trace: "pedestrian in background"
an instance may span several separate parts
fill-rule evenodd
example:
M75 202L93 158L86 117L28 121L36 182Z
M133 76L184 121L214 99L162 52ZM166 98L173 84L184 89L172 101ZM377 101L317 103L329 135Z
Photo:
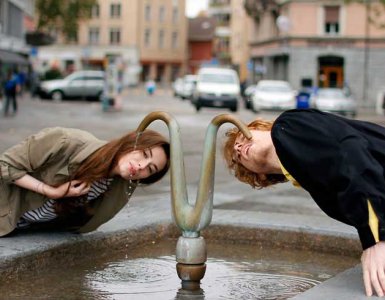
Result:
M371 296L374 289L378 296L384 296L385 292L385 128L372 123L349 119L312 109L292 110L283 113L273 122L258 120L252 122L248 125L253 139L247 140L237 128L227 131L227 140L224 147L224 155L228 166L239 180L257 188L262 188L282 182L290 181L295 185L304 188L327 215L337 220L356 228L362 245L363 251L361 258L364 283L367 296Z
M156 84L154 80L153 79L149 79L146 83L145 85L146 87L147 92L149 95L153 95L156 89Z
M11 104L13 111L12 115L15 115L17 112L17 94L19 89L19 85L17 76L10 70L9 70L6 77L3 88L4 92L4 99L5 103L3 105L3 112L4 116L8 116L9 114L9 107Z

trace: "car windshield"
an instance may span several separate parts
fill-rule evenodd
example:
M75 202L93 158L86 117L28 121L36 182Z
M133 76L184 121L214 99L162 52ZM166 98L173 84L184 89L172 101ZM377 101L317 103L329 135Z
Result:
M292 90L286 85L263 85L258 88L260 91L267 92L289 92Z
M202 82L211 83L226 84L230 83L232 84L236 83L235 77L231 75L225 74L202 74L201 76L201 80Z
M336 89L319 89L317 95L318 93L318 97L327 98L341 99L346 98L346 97L342 90Z

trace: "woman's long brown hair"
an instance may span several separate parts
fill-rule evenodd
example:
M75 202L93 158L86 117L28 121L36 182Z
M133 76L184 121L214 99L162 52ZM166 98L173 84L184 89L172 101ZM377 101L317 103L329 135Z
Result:
M140 180L140 183L149 184L153 183L161 179L167 172L169 168L170 154L170 146L166 138L157 132L152 130L144 130L137 139L137 132L131 132L118 139L112 140L90 155L79 167L75 172L73 179L80 180L89 184L101 178L108 178L111 172L117 164L120 158L127 153L136 150L143 150L155 147L160 146L164 149L167 159L166 165L163 169L147 178Z
M278 183L287 181L286 177L281 174L261 174L255 173L247 169L241 164L234 159L234 146L236 138L241 134L242 134L238 128L234 128L227 131L226 134L227 139L224 144L223 149L223 154L228 168L233 172L235 177L242 182L246 183L250 185L254 188L261 188L269 186ZM254 129L264 131L271 131L272 126L273 122L261 120L256 120L248 124L248 129Z

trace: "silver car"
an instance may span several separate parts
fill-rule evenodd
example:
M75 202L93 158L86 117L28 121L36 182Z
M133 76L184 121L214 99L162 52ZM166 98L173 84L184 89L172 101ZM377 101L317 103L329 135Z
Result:
M293 90L291 86L287 81L275 80L260 80L257 85L252 91L251 96L251 107L254 112L258 112L262 110L285 110L292 109L296 108L296 91Z
M45 98L50 98L56 101L60 101L65 98L93 98L98 100L103 93L105 80L105 75L103 71L91 71L77 71L73 73L62 79L56 80L42 81L40 84L39 93L40 97Z
M351 96L346 94L344 90L339 88L320 88L310 99L311 106L320 110L339 114L344 115L348 115L355 118L357 111L357 107L356 102Z

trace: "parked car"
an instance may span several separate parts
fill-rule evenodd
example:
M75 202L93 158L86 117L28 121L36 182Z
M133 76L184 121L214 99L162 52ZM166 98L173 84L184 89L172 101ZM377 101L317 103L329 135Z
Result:
M247 109L251 109L252 106L251 101L251 97L255 90L257 86L258 85L252 84L254 85L249 85L245 90L243 94L243 98L245 107Z
M174 97L180 97L181 95L181 93L183 85L183 78L180 77L176 79L172 84L173 93Z
M89 71L77 71L69 75L63 79L45 81L41 81L38 93L41 98L49 98L56 101L60 101L66 98L91 98L99 100L99 99L103 92L105 79L104 78L104 71Z
M192 96L197 80L197 75L185 75L183 78L182 89L181 87L180 97L183 99L190 99Z
M234 112L238 110L238 100L240 96L240 88L239 79L237 73L232 69L208 67L203 67L198 72L198 77L195 89L194 90L192 98L192 102L198 112L203 107L227 108Z
M261 110L283 110L292 109L296 108L296 91L292 89L290 85L287 81L275 80L260 80L258 83L251 96L251 108L254 112L258 112Z
M337 88L320 88L311 98L310 102L312 107L316 108L320 110L329 112L336 113L343 115L348 115L352 117L355 117L357 113L357 107L356 102L351 95L347 95L343 89Z

